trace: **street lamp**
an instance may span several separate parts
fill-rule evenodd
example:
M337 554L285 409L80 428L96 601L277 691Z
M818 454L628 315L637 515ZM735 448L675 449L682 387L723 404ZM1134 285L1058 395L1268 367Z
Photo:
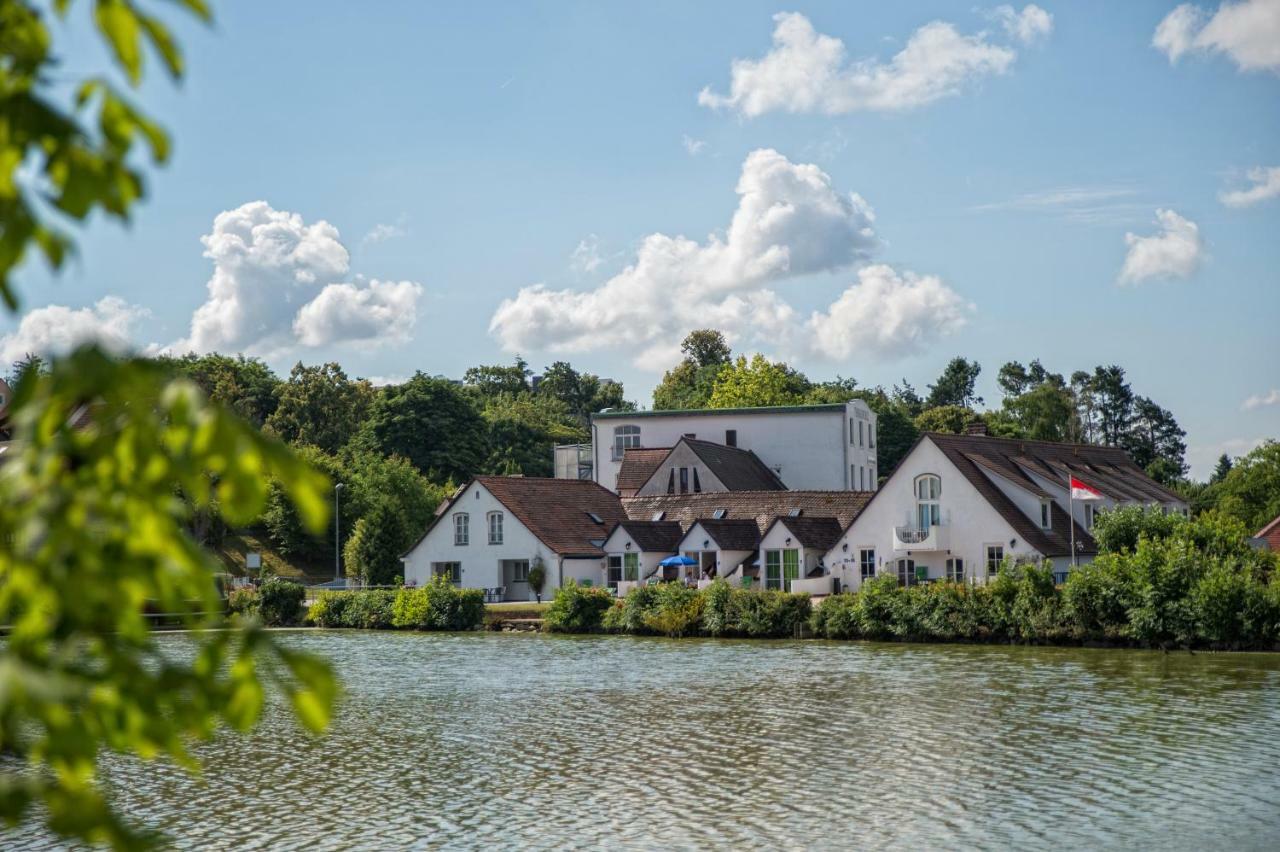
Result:
M334 488L335 510L335 583L341 579L341 560L340 537L340 506L339 497L340 493L345 487L343 483L337 483Z

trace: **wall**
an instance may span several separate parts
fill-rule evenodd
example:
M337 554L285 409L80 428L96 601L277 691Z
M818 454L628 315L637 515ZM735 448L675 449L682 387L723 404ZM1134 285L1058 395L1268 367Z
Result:
M685 534L678 546L678 552L684 554L708 552L715 554L716 576L727 577L736 569L741 562L751 554L752 550L722 550L716 542L699 523L695 523Z
M723 492L729 489L709 470L705 464L687 444L679 444L645 485L637 491L637 496L666 495L672 469L675 470L675 493L680 493L679 468L684 467L689 469L688 493L694 493L694 476L693 471L697 469L699 490L704 493Z
M765 550L797 549L800 551L800 579L805 578L823 562L826 553L815 549L802 547L797 541L793 533L787 528L784 519L772 525L761 542L759 552L759 563L761 567L761 582L764 583ZM791 543L787 544L787 539L791 539Z
M660 570L659 563L664 559L675 554L668 552L648 552L641 550L639 546L626 531L623 527L618 526L602 546L608 556L622 556L629 552L640 553L640 567L639 582L643 582L652 575L656 576ZM607 567L607 561L602 563ZM630 544L630 550L626 547Z
M795 490L847 490L853 487L849 480L850 463L875 468L875 450L869 446L856 447L856 431L851 446L848 432L850 419L875 424L875 416L862 401L856 400L838 409L817 408L809 411L771 412L763 408L758 414L746 411L729 414L694 413L675 415L608 416L594 419L592 426L596 482L615 491L620 460L614 460L612 453L615 427L626 425L639 426L641 447L673 447L683 435L692 433L699 439L725 444L726 430L737 430L737 447L754 451L767 466L775 469L788 488Z
M481 483L472 482L423 539L404 557L405 581L422 585L431 580L431 563L456 561L462 564L462 586L468 588L491 588L503 586L501 560L542 558L548 577L543 589L544 598L558 587L557 556L528 531ZM454 545L453 514L464 511L470 515L470 544L463 546ZM489 545L486 515L491 511L504 512L503 541L501 545ZM528 599L533 600L533 593L529 590Z
M860 585L858 558L860 549L871 547L876 551L878 573L892 571L894 559L905 556L928 568L930 578L944 578L946 559L953 556L964 559L970 576L982 576L985 572L985 543L1002 544L1006 556L1038 556L954 466L927 437L903 461L858 518L826 555L825 562L829 570L842 575L844 583L854 590ZM915 511L914 479L924 473L938 474L941 479L940 505L948 538L948 550L927 552L895 552L893 548L893 527L902 525Z

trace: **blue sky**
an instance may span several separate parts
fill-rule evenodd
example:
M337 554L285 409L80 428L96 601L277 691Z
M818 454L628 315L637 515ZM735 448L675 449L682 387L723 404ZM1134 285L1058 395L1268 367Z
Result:
M1056 372L1120 363L1137 391L1170 408L1187 430L1194 472L1203 477L1216 456L1280 434L1280 171L1280 88L1280 58L1267 50L1280 34L1280 3L1251 0L1248 19L1209 3L1165 24L1161 48L1152 41L1176 3L1040 3L1038 16L963 3L674 3L622 4L218 3L216 26L179 25L190 72L179 88L156 74L137 96L175 135L174 161L152 175L150 196L129 228L95 221L81 234L81 260L56 277L34 262L19 275L28 321L0 320L0 352L61 345L92 328L132 344L250 350L284 371L295 361L339 360L355 375L395 378L421 371L456 376L470 365L508 360L517 348L536 369L558 358L622 381L643 405L687 328L721 319L740 349L789 358L814 378L853 376L866 386L908 379L922 389L954 354L979 360L987 403L996 404L995 372L1005 360L1039 358ZM69 70L94 69L102 56L77 22L58 31ZM288 259L241 245L261 225L294 250ZM784 22L803 36L786 49L771 40ZM841 40L845 57L823 57L824 37ZM216 270L223 297L206 306Z

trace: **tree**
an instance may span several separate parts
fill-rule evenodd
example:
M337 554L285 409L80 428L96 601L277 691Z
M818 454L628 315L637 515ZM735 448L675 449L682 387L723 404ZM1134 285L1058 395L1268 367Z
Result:
M403 579L403 565L399 559L412 543L410 531L406 528L403 515L386 501L380 501L363 517L358 520L343 550L346 575L358 578L368 585L392 585L397 578Z
M367 381L351 382L338 363L334 362L308 367L299 362L293 367L288 380L280 386L278 405L265 424L268 429L290 443L312 445L332 454L344 446L358 430L374 397L374 390Z
M679 364L666 372L653 394L654 408L660 410L694 409L708 407L716 379L722 367L731 364L731 351L721 332L711 329L698 329L689 333L681 344L681 350L685 356Z
M1185 430L1181 429L1171 413L1145 397L1137 397L1134 403L1128 429L1122 437L1121 445L1128 453L1135 463L1142 467L1155 479L1166 485L1171 484L1185 475L1187 468L1185 461Z
M918 440L919 434L908 408L881 388L855 391L853 397L864 400L877 416L876 435L877 470L880 479L889 476Z
M1049 375L1038 359L1031 361L1029 368L1016 361L1007 362L1000 368L997 378L997 383L1005 397L1015 397L1046 381Z
M182 765L195 765L186 741L211 738L223 723L241 732L254 724L264 704L260 672L272 672L304 724L315 731L325 725L334 699L334 683L327 666L286 648L250 624L237 624L229 631L208 629L223 626L213 560L187 534L191 508L217 507L231 522L245 522L258 514L266 493L264 473L277 479L310 529L323 527L327 509L325 478L205 397L195 386L152 363L117 359L87 347L53 363L50 372L22 383L11 413L19 439L9 448L0 489L0 622L10 627L0 655L0 746L10 757L0 770L0 816L12 824L29 814L37 803L49 829L62 836L128 848L148 840L115 815L97 787L96 762L106 749L144 757L167 755ZM189 655L162 654L143 612L148 603L179 618L188 629ZM91 398L92 429L75 428L66 415ZM174 500L175 488L188 499Z
M1217 508L1223 513L1240 520L1252 534L1280 515L1280 441L1269 440L1250 452L1237 458L1231 470L1216 487L1218 491Z
M1106 367L1098 366L1089 381L1088 389L1090 393L1092 412L1096 419L1096 442L1108 446L1121 446L1129 429L1133 411L1134 395L1125 377L1124 369L1116 365Z
M530 476L553 476L553 447L558 444L575 443L587 440L588 433L557 398L549 395L504 395L488 400L482 415L488 427L487 438L488 454L482 466L483 472L497 474L522 474Z
M558 400L583 430L587 428L592 414L607 408L618 410L634 410L634 405L624 399L622 385L612 380L600 378L593 374L578 373L568 362L556 361L543 372L537 387L538 394Z
M771 362L762 355L757 354L748 362L745 356L739 356L733 364L721 367L716 379L708 407L719 408L794 405L802 403L809 388L809 382L804 376L784 364Z
M857 383L855 379L837 376L836 379L810 385L803 401L807 404L838 404L847 402L857 397L858 393Z
M1229 474L1233 467L1233 463L1231 457L1224 452L1219 458L1209 481L1212 484L1216 484L1222 481Z
M976 361L970 362L961 357L955 357L947 365L937 382L928 386L930 392L925 402L925 408L935 408L943 406L956 406L968 408L982 404L983 399L975 394L976 380L981 371L981 367Z
M513 365L509 366L494 365L489 367L484 365L470 368L464 373L463 383L468 389L473 390L482 397L494 396L500 393L517 394L531 390L530 379L531 373L525 360L517 355Z
M190 353L180 358L161 357L160 362L171 367L177 374L185 376L195 382L212 401L226 406L256 426L262 427L277 406L281 382L271 369L261 360L240 355L234 357L213 353L201 356Z
M15 388L28 373L37 375L47 371L48 363L39 354L27 353L24 357L13 363L7 381L11 388Z
M403 384L383 389L370 408L369 415L354 443L360 448L388 455L398 455L408 460L429 479L439 484L447 480L464 481L479 470L486 454L486 425L465 390L446 379L429 377L419 372Z
M892 389L891 398L909 417L913 418L921 413L925 407L924 401L919 395L912 384L904 378L901 386L895 384Z
M915 428L921 432L937 432L951 434L964 434L967 430L968 425L974 421L982 419L971 409L956 405L947 405L928 408L915 418Z
M1012 424L1016 425L1017 437L1049 441L1075 441L1080 439L1080 429L1077 421L1075 398L1062 382L1059 375L1053 379L1034 384L1027 390L1019 395L1006 397L1003 403L1002 410Z

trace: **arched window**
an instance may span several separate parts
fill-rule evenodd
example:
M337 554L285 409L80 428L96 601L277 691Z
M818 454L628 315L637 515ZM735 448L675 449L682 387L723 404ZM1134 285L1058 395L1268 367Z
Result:
M937 475L925 474L916 478L915 483L916 511L916 522L919 529L926 530L933 526L940 526L941 520L940 505L939 501L941 492L940 479Z
M468 513L458 513L453 515L454 529L455 546L464 546L469 544L469 517Z
M621 460L626 449L640 447L640 427L635 425L623 425L614 427L613 460Z

